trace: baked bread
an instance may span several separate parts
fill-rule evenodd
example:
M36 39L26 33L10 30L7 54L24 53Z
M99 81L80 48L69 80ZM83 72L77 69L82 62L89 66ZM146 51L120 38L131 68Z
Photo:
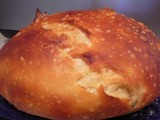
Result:
M27 113L44 117L55 120L95 120L109 118L122 115L136 111L142 108L155 100L160 94L160 44L152 31L148 29L145 25L132 19L119 14L110 9L98 9L100 10L77 11L72 11L48 15L37 12L37 16L33 23L27 27L23 29L10 40L0 51L0 94L17 108Z

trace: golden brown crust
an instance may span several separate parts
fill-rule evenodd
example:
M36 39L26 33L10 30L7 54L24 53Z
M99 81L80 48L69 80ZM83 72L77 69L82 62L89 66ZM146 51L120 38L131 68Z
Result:
M153 33L144 25L122 15L116 14L112 9L100 9L102 10L82 11L73 11L48 15L37 12L37 17L31 25L23 29L8 42L0 51L0 94L3 96L17 108L28 113L53 119L77 120L84 119L102 119L121 115L136 111L147 105L160 95L160 46L157 39Z

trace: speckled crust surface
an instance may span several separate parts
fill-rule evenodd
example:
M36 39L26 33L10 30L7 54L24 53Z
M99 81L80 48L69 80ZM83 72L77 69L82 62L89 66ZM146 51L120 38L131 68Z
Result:
M100 9L102 10L82 11L73 11L48 15L37 12L37 16L33 23L27 27L23 29L10 40L0 51L0 94L16 107L21 110L31 114L45 117L56 120L79 120L84 119L95 120L113 117L136 111L142 108L155 100L160 94L160 45L154 34L144 25L130 18L117 14L113 10L107 9Z

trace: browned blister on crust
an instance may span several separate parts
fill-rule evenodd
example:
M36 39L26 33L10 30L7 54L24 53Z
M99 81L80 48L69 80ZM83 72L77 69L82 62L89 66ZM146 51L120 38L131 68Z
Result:
M160 45L154 34L145 25L123 15L118 14L112 10L108 9L101 9L99 10L77 11L73 11L48 15L37 12L37 17L31 25L23 29L10 40L0 51L0 94L16 107L24 112L56 120L66 119L67 120L80 120L91 119L95 120L113 117L136 111L142 108L155 100L160 94Z

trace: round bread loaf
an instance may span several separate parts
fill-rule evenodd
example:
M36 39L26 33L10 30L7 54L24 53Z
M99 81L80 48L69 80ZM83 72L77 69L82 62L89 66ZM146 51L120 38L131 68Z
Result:
M37 12L37 16L33 23L27 27L23 29L10 40L0 51L0 94L18 109L31 114L40 116L55 120L96 120L114 117L137 111L155 100L160 94L160 45L157 38L155 36L145 25L132 19L119 14L110 9L99 9L101 10L76 11L72 11L48 15Z

